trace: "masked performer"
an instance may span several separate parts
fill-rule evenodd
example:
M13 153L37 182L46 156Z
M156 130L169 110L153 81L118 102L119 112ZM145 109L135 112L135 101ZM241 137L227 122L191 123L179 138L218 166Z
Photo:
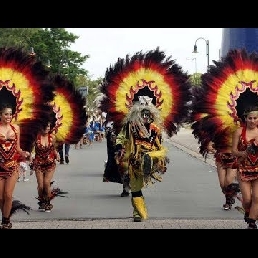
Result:
M50 183L53 178L56 168L56 161L60 161L60 156L57 150L59 143L68 142L71 144L77 143L81 138L85 130L86 117L86 113L84 109L84 99L69 80L65 76L57 75L51 75L50 78L55 88L54 89L55 96L53 101L47 106L50 108L49 115L49 120L41 125L44 125L43 130L39 133L35 142L35 156L33 160L33 169L35 172L37 179L38 200L39 210L47 212L51 211L53 207L52 201L55 196L51 190Z
M237 176L242 193L243 186L242 179L240 176L241 170L238 166L238 156L244 155L238 153L236 146L236 137L232 138L232 135L240 132L244 121L246 121L247 115L245 112L249 106L257 106L258 101L257 90L257 55L253 53L249 54L243 49L239 50L231 50L223 60L218 62L214 61L214 65L210 66L209 72L203 75L202 80L202 90L195 97L193 108L193 116L195 121L193 124L193 133L200 141L201 145L200 152L204 154L207 150L207 144L212 141L216 150L216 160L223 168L237 169ZM244 207L247 213L245 217L249 216L248 210L251 206L251 199L254 200L258 197L256 195L257 190L253 191L251 190L255 185L255 178L252 178L246 185L244 189ZM225 181L222 190L226 197L226 204L232 206L232 199L240 189L233 182L235 174L232 170L231 181ZM248 134L248 140L254 138ZM251 218L254 219L254 212ZM254 166L257 166L254 161Z
M116 141L116 154L115 158L119 167L119 173L129 173L130 186L132 198L133 216L135 222L139 222L143 219L147 219L148 215L142 191L142 188L158 181L162 181L162 175L166 172L166 168L168 160L166 148L162 145L162 133L166 132L170 137L177 132L181 124L188 115L187 103L191 97L190 91L189 76L182 72L181 68L170 57L166 58L165 53L157 49L145 53L139 52L130 57L128 56L124 59L119 58L117 62L114 66L107 69L105 77L101 86L101 90L104 95L101 105L102 111L108 113L110 120L114 122L114 128L117 134Z
M44 116L42 108L47 101L52 101L54 96L53 92L53 88L47 79L48 73L40 62L37 62L34 57L30 56L26 52L21 49L7 48L0 48L0 104L1 102L0 115L1 119L0 126L0 206L2 214L2 220L1 229L11 229L13 224L9 221L11 216L20 205L16 205L12 207L13 201L13 193L19 174L18 166L20 161L27 158L30 154L32 147L32 143L33 139L36 135L38 129L35 123L37 118ZM20 201L16 200L16 204Z

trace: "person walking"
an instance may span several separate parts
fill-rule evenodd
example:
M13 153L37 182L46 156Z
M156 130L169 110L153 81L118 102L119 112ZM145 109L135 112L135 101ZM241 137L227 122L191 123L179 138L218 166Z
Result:
M61 142L57 143L57 148L60 158L60 164L64 164L64 160L66 164L69 164L69 158L70 144L68 143L64 143Z

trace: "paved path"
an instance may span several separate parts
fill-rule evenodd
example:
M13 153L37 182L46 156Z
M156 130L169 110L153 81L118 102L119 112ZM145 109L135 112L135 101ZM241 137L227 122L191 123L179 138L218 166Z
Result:
M163 219L147 220L139 223L133 222L131 218L126 219L104 219L82 220L50 220L30 222L31 221L21 222L14 222L14 228L17 229L244 229L245 225L242 220L198 220L176 219Z
M158 218L152 218L140 223L136 223L132 222L132 218L105 218L79 219L81 218L73 219L45 219L43 218L38 221L33 221L28 219L24 220L13 220L13 227L16 229L245 229L246 226L242 219L237 219L242 216L238 216L238 218L228 219L229 218L221 219L193 219L181 218L183 219L176 218L166 219ZM200 160L204 161L203 157L198 152L198 143L191 133L191 130L187 129L181 129L178 134L169 139L165 139L165 141L170 143L177 148L178 148ZM214 160L210 157L207 161L210 165L214 166Z

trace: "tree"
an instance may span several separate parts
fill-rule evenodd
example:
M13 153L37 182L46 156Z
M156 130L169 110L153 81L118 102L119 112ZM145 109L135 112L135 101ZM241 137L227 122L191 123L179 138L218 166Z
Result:
M90 56L86 55L82 56L79 52L73 51L69 49L72 43L74 43L79 37L69 32L62 28L46 28L40 30L36 33L32 35L31 42L33 44L35 52L37 53L38 57L42 62L47 63L50 61L51 66L50 68L52 72L56 73L60 73L66 75L69 79L75 83L77 75L88 75L88 71L82 68L81 67Z
M200 87L201 85L201 78L202 74L200 73L194 73L194 74L190 76L190 81L193 86L195 86Z
M63 28L5 28L0 30L0 46L5 47L21 47L25 49L29 54L32 47L35 53L35 57L39 59L43 64L48 65L49 69L54 73L58 73L66 75L71 81L75 83L77 75L83 75L88 76L88 71L82 68L82 66L89 57L88 55L81 55L79 52L73 51L69 49L72 43L74 43L79 37L67 31Z
M34 33L38 33L36 32L41 29L37 28L0 28L0 46L3 47L21 47L26 49L29 51L32 45L30 41L30 39Z

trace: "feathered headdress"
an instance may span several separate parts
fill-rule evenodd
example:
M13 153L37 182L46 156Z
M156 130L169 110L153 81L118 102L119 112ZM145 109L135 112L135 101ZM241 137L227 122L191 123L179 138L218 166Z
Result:
M187 104L191 99L189 77L170 57L166 57L165 53L161 51L157 48L146 53L138 52L131 57L127 56L125 59L119 58L117 62L106 71L105 78L100 86L100 90L104 95L100 105L101 111L108 113L110 120L114 121L115 128L118 132L122 126L123 120L129 112L135 101L139 101L139 96L145 96L144 98L140 97L140 101L151 101L160 111L162 123L167 134L171 136L178 131L179 127L188 114L188 108Z
M55 117L54 121L55 121L53 132L55 133L57 141L64 142L68 142L71 144L79 143L78 142L81 138L85 132L86 120L87 119L86 112L84 107L85 103L85 100L79 92L75 88L73 83L68 80L65 76L57 75L53 75L52 80L55 87L55 97L51 105L53 109L53 114Z
M53 100L54 97L53 86L48 79L49 72L46 70L44 65L33 56L29 55L19 47L19 49L13 48L0 48L0 103L5 102L11 103L13 107L13 121L20 125L21 129L21 147L26 150L30 151L32 147L33 138L32 136L36 134L37 129L35 125L35 119L42 117L42 112L44 112L44 108L42 106L46 103Z
M213 141L218 148L225 146L231 146L232 134L241 124L244 111L248 106L258 106L258 55L255 53L248 54L243 48L239 50L233 50L229 51L226 57L221 61L213 61L214 65L210 66L209 71L202 76L202 85L200 89L195 89L193 92L192 117L193 121L192 127L194 136L199 139L201 144L200 153L205 154L207 144L210 140Z

